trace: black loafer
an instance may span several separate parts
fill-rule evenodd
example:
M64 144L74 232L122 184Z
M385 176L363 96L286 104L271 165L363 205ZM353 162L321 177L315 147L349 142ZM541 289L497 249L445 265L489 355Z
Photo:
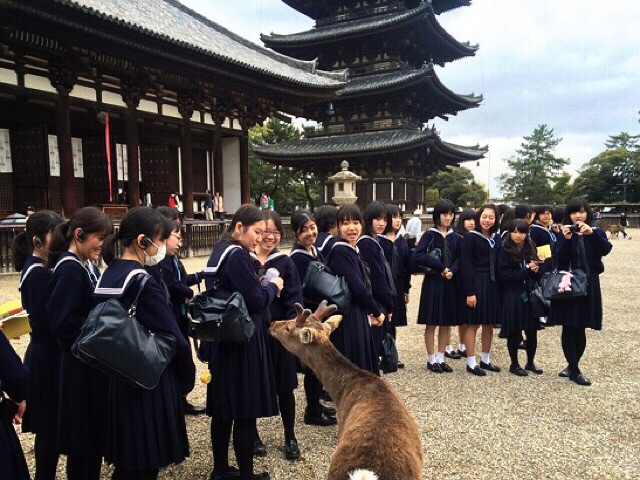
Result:
M262 441L262 440L258 438L254 440L254 448L253 452L254 456L265 456L267 455L267 451L266 447Z
M444 353L445 357L456 360L462 358L460 357L462 356L455 351L453 350L450 352L445 351Z
M440 364L439 363L435 363L433 364L427 363L427 369L435 373L443 373L443 371Z
M476 367L472 368L468 365L467 366L467 372L477 376L486 376L486 372L476 365Z
M439 364L442 371L442 372L449 373L453 372L453 369L445 362L443 362Z
M297 441L294 439L292 440L286 441L283 449L284 453L286 459L290 460L294 460L299 459L301 455L300 452Z
M487 363L481 361L480 364L480 368L484 370L487 370L493 372L500 372L501 370L499 367L492 363L491 362Z
M322 405L321 404L321 409L322 413L328 416L335 416L337 412L338 411L334 408Z
M183 398L183 410L185 415L200 415L205 413L206 412L206 408L205 407L201 407L195 406L189 402L188 402L186 398Z
M325 415L323 412L318 415L313 415L305 412L304 417L304 423L308 425L324 426L328 426L335 425L337 422L336 418L331 416Z
M511 365L509 369L509 372L516 375L521 377L528 376L528 372L524 369L518 365Z
M459 354L462 359L462 357L466 358L467 357L467 353L466 350L462 350L458 349L457 353Z
M559 373L558 376L564 378L569 378L571 375L571 371L569 367L567 367Z
M210 475L209 480L228 480L237 479L241 476L239 471L236 467L230 466L223 471L219 472L213 471Z
M544 371L535 365L535 363L527 363L524 368L529 371L538 375L541 375L543 372Z
M403 369L405 368L405 364L404 363L399 361L397 365L398 367L398 369Z
M590 379L586 377L581 373L578 374L569 378L577 384L583 386L590 386L592 383Z

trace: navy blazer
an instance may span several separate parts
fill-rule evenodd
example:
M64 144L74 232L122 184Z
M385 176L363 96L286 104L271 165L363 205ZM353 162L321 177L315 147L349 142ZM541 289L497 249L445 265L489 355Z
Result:
M374 298L371 291L366 285L364 279L364 268L361 261L358 250L342 239L338 238L332 247L326 260L326 264L335 275L344 276L351 292L352 300L363 308L367 313L378 317L382 313L380 307Z
M537 278L539 274L531 271L528 267L528 263L521 259L516 259L501 248L497 254L497 268L501 286L503 290L528 291L528 280Z
M55 341L48 322L46 307L49 295L48 285L52 275L52 270L45 267L44 259L32 255L27 258L21 271L21 279L19 287L21 298L23 308L27 311L32 330L31 337L32 341L38 343Z
M430 228L427 232L422 235L418 244L413 254L413 260L414 264L431 268L438 273L442 273L446 267L452 271L455 280L460 273L460 263L459 254L461 237L455 233L453 229L448 230L444 238L437 228ZM428 254L428 250L435 248L440 249L442 254L440 260L435 259ZM449 259L445 259L445 241L448 258Z
M270 268L276 268L279 272L281 277L284 281L284 286L280 294L269 307L272 321L295 319L297 315L295 307L296 302L303 306L302 284L296 267L292 260L285 254L274 249L269 256L265 264L261 266L257 257L254 257L262 274Z
M593 235L583 235L588 267L592 274L601 274L604 270L604 265L601 257L605 256L612 250L613 246L608 240L605 232L601 229L597 227L593 227ZM571 239L559 242L558 253L558 261L560 269L566 269L580 267L582 263L578 250L578 234L573 234Z
M76 255L71 252L65 252L61 256L54 270L49 283L49 295L46 310L49 323L52 333L56 337L63 352L68 352L79 334L88 314L96 304L94 296L95 281L100 278L100 272L89 262L84 268ZM88 273L87 268L91 269L92 275ZM72 259L65 261L68 256Z
M472 230L462 238L460 263L461 267L461 275L463 291L466 296L476 295L474 277L478 273L486 273L491 271L491 257L490 253L492 249L496 252L495 260L497 263L497 253L501 246L501 239L499 235L493 234L491 239L488 239L479 232ZM494 264L494 269L497 270L497 264ZM497 271L496 272L496 282L497 280Z

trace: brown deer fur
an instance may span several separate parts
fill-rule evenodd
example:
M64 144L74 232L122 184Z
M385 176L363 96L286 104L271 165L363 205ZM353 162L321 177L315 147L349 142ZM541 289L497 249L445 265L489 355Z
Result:
M338 326L342 319L338 314L321 323L322 319L337 309L323 302L313 314L296 304L298 315L295 320L273 322L269 332L305 364L312 369L336 403L338 414L338 443L329 467L328 480L349 480L351 473L358 469L371 471L381 480L420 480L423 463L421 439L418 427L395 390L381 378L354 365L339 352L329 340L329 336Z

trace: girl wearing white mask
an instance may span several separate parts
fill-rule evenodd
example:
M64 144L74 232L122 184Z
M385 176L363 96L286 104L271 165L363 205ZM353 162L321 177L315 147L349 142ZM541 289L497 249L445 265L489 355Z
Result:
M195 369L191 356L190 346L175 320L165 288L156 277L145 272L144 267L156 265L163 260L166 250L166 240L173 229L171 222L149 207L137 207L127 212L122 219L119 231L106 239L103 249L103 258L108 265L97 286L95 292L98 302L115 297L119 298L124 306L130 306L139 293L135 319L152 332L168 334L176 338L177 352L170 364L163 373L157 386L151 390L136 388L114 377L109 379L109 393L107 405L108 427L105 456L106 462L115 465L113 479L153 480L157 478L159 469L173 463L181 463L188 455L189 450L183 409L182 398L194 388ZM115 258L115 248L119 240L123 246L121 258ZM145 284L141 283L145 276L149 276Z

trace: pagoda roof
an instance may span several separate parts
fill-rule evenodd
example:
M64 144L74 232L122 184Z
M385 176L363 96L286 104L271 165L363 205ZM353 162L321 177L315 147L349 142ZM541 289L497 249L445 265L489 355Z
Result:
M338 6L342 5L344 1L328 0L281 0L286 4L301 13L315 20L326 18L334 14ZM434 12L437 14L471 4L471 0L431 0Z
M259 46L239 36L174 0L52 0L54 2L129 30L199 53L217 60L294 84L321 89L336 89L344 80L345 72L329 72L317 70L315 61L304 61L291 58ZM42 1L30 1L27 7L44 11L46 7L37 7ZM51 5L49 0L45 4Z
M318 55L317 51L309 48L313 46L327 45L352 40L359 37L369 36L390 30L402 28L418 21L424 21L424 30L433 41L433 53L439 52L438 58L432 58L436 63L441 64L466 56L473 56L478 47L472 45L468 42L463 43L458 41L445 30L437 21L430 2L423 1L415 8L409 9L404 11L378 15L356 20L320 26L310 30L294 34L282 35L272 33L268 35L261 34L261 39L267 47L290 54L294 50L307 50L307 55Z
M362 76L349 79L345 87L336 93L341 98L378 95L397 92L401 89L412 88L419 88L421 92L429 98L429 104L434 104L440 106L444 113L455 113L461 110L478 107L483 99L482 95L478 96L473 94L465 95L457 94L444 86L436 74L434 64L425 64L421 68L413 70L403 70L390 73Z
M346 159L357 157L369 157L401 152L422 147L428 147L449 158L454 162L460 162L481 159L488 151L488 147L482 147L478 145L470 147L460 146L442 141L434 129L429 129L423 131L403 129L385 131L369 132L321 137L313 137L274 144L255 144L251 146L253 152L264 160L283 165L293 166L303 164L310 164L319 160Z

